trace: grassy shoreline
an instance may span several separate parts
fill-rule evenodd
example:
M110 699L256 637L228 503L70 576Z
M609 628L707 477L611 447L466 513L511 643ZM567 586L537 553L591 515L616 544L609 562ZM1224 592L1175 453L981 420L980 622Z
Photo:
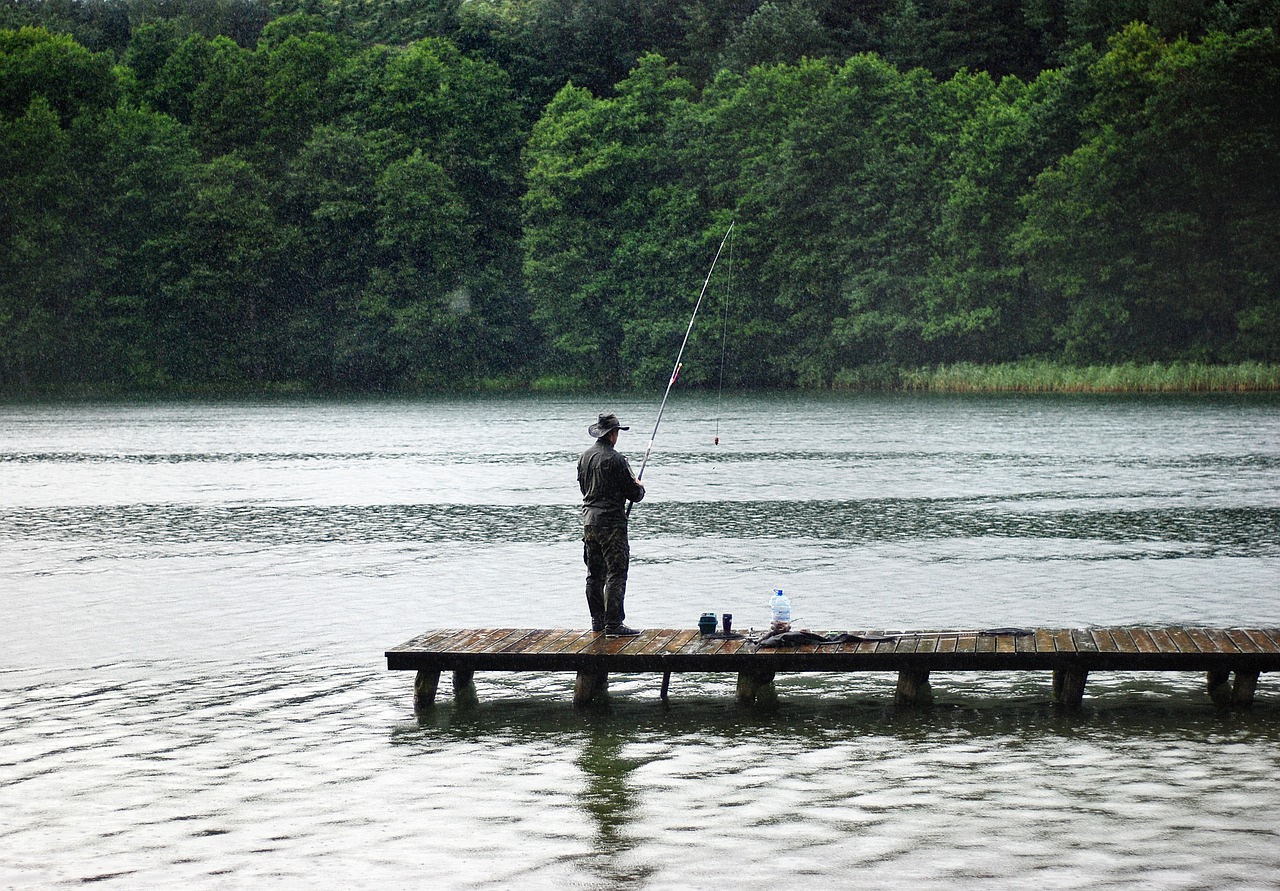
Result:
M1117 394L1280 393L1280 364L1252 362L1218 365L1182 362L1076 366L1046 361L1029 361L988 365L961 363L916 369L870 366L841 372L824 390L839 392L886 392L956 394ZM0 389L0 398L5 401L179 399L399 398L430 395L455 396L531 393L557 395L600 393L601 387L563 374L530 379L511 376L468 382L447 390L409 387L392 390L325 390L297 383L278 383L259 386L187 385L168 388L131 389L117 385L93 385ZM813 387L794 387L793 392L814 391Z
M1178 362L1079 366L1036 360L990 365L963 363L920 369L882 369L878 372L859 371L839 376L832 389L871 390L942 393L1066 393L1070 394L1207 393L1280 392L1280 364L1250 362L1222 365Z

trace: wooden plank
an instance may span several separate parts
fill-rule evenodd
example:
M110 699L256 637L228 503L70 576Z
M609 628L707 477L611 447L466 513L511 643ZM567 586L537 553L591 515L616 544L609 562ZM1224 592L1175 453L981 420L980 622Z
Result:
M1016 652L1016 638L1012 635L995 635L996 645L996 651L1000 653L1010 654Z
M402 650L420 650L425 651L430 650L439 643L451 640L463 633L455 629L443 629L425 633L401 645Z
M637 635L631 636L624 638L614 638L611 640L625 640L632 653L639 653L651 643L662 631L662 629L647 629L642 631Z
M1051 653L1055 652L1054 640L1051 632L1047 629L1040 628L1035 630L1033 637L1035 644L1036 653Z
M512 635L500 645L491 652L506 654L511 653L522 654L530 652L539 642L553 632L534 630L527 633Z
M1139 652L1146 654L1158 653L1159 649L1151 637L1147 628L1135 628L1130 630L1130 634Z
M687 639L683 646L675 653L682 656L687 655L700 654L703 650L705 640L700 633L694 632L693 636Z
M1075 643L1069 629L1059 629L1051 632L1055 652L1060 653L1076 653Z
M1131 654L1140 652L1136 642L1133 638L1130 629L1118 628L1110 629L1110 634L1117 647L1118 652Z
M1176 646L1179 653L1188 654L1196 654L1200 652L1198 648L1184 629L1177 627L1171 627L1166 629L1172 642Z
M974 634L966 634L956 638L956 643L954 652L967 654L977 652L978 635Z
M1186 632L1200 652L1205 653L1222 653L1217 644L1203 629L1195 628L1186 628Z
M549 630L539 632L535 639L530 640L525 643L522 652L534 655L541 655L545 648L549 645L562 638L565 632L561 629L547 629Z
M526 629L510 629L496 635L493 639L482 646L478 645L472 647L472 654L486 654L500 652L507 644L521 640L533 632Z
M1071 633L1077 652L1084 653L1088 653L1097 652L1097 646L1092 635L1088 629L1073 629Z
M489 645L489 641L493 640L494 630L477 629L469 632L459 640L454 641L449 645L448 654L455 654L459 653L469 655L479 649Z
M1260 652L1268 654L1275 654L1280 653L1280 645L1263 629L1243 629L1243 633L1259 648Z
M1238 654L1242 651L1225 631L1217 629L1202 629L1202 632L1219 652Z
M1170 636L1167 629L1163 628L1150 628L1148 632L1159 653L1164 654L1173 654L1178 652L1178 648Z
M1093 639L1094 644L1098 652L1103 653L1117 653L1119 649L1108 629L1102 628L1095 628L1090 630L1090 634Z
M642 635L636 635L634 636L606 637L604 651L605 655L619 655L632 646L637 646L638 652Z
M1236 647L1243 653L1256 654L1263 652L1254 641L1241 629L1229 629L1224 632L1231 640Z
M593 639L597 633L590 631L567 631L560 638L545 645L542 652L547 655L558 655L564 653L573 645L579 643L584 639Z
M677 636L679 632L674 630L663 630L656 633L646 641L639 651L639 655L652 655L662 651L670 640Z
M543 632L538 640L525 647L524 652L531 655L542 655L548 647L552 646L556 642L562 639L567 632L563 629L550 629Z
M960 638L959 636L948 636L937 640L936 652L950 654L956 652Z
M587 652L598 647L604 643L605 639L603 633L588 632L564 648L561 652L562 655L575 655Z
M1280 629L1274 628L1267 628L1265 629L1257 629L1257 633L1253 636L1256 638L1264 637L1269 641L1271 646L1268 652L1275 653L1280 653Z
M466 641L473 639L475 634L474 630L459 630L455 629L444 632L442 636L426 643L425 650L432 652L452 652L464 645Z
M686 629L667 641L660 652L663 656L678 653L692 641L700 637L699 631L693 630L688 630Z

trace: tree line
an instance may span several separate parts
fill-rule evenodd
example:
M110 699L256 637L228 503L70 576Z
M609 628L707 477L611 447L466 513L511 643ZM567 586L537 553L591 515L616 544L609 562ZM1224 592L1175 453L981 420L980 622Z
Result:
M600 0L408 0L375 4L354 0L16 0L0 10L0 388L98 384L130 389L293 384L317 389L443 387L547 378L622 387L664 381L711 259L731 221L736 222L681 379L710 381L728 344L727 385L828 386L859 379L870 369L1039 358L1075 362L1280 360L1280 1L1096 3L1089 0L884 0L852 5L823 0Z

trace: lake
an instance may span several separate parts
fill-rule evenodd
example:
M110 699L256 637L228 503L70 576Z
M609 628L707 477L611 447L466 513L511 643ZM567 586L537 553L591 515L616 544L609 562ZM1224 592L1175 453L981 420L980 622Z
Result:
M638 470L658 410L655 398L521 397L415 399L0 403L0 596L5 607L0 675L0 887L298 886L499 888L810 887L1280 887L1280 679L1263 674L1252 710L1216 711L1195 674L1092 675L1079 713L1054 709L1047 674L934 674L932 708L894 709L891 674L780 676L776 712L738 708L730 675L676 675L664 706L656 675L615 676L607 709L574 712L571 674L477 674L478 709L457 709L446 694L430 713L413 714L411 673L385 671L384 650L435 627L587 627L574 464L598 411L615 410L631 428L618 443ZM1280 627L1280 400L1273 396L1134 397L712 396L674 391L644 475L649 496L632 513L627 619L634 627L695 627L701 612L733 613L737 630L765 627L773 588L789 593L797 625L823 631L1165 623Z

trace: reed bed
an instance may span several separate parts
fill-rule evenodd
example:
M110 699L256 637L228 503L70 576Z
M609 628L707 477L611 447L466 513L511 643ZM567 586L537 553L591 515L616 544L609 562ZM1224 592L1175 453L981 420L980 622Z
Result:
M1280 392L1280 364L1251 362L1223 365L1178 362L1162 363L1074 366L1045 361L1026 361L991 365L964 363L897 372L896 389L922 392L977 393L1023 392L1030 393L1162 393L1230 392Z

